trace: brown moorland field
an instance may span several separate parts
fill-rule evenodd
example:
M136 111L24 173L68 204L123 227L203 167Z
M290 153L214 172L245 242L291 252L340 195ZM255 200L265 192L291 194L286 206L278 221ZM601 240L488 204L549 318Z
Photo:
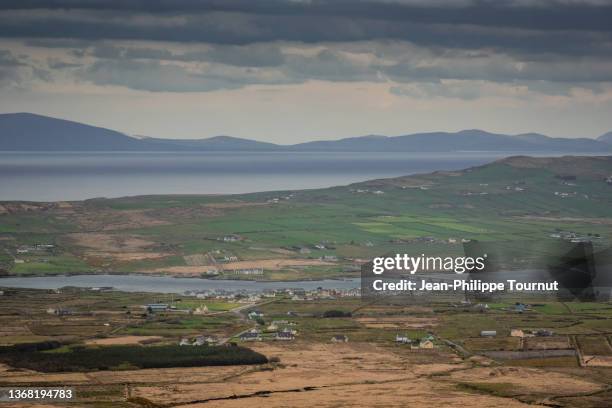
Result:
M137 369L129 364L114 366L102 371L74 372L40 372L1 364L0 369L0 386L70 386L77 390L77 400L64 406L76 407L171 407L314 406L401 407L405 406L428 407L432 404L455 407L525 406L541 404L568 407L608 407L612 401L612 369L605 354L607 335L572 334L585 329L578 325L609 318L607 305L602 303L541 303L546 314L533 310L520 314L508 313L505 304L498 304L485 313L458 309L442 303L422 305L369 303L353 298L330 298L305 301L282 296L249 305L158 294L107 292L71 289L56 291L9 289L0 299L0 322L4 326L2 340L4 345L49 341L59 342L61 346L42 353L78 353L81 347L110 351L115 346L134 347L154 353L158 346L176 345L182 337L192 339L201 334L213 335L229 347L234 342L267 356L269 364ZM520 338L509 336L508 327L551 327L572 332L566 336L526 338L538 346L536 350L520 350ZM147 314L141 305L155 301L170 302L174 299L184 306L206 303L221 310L202 315L173 311ZM289 321L297 332L295 340L288 342L275 341L266 327L273 321ZM395 334L405 334L412 339L430 336L433 340L433 349L395 343ZM484 357L486 350L510 350L534 357L507 360ZM242 342L237 335L250 328L259 328L263 333L262 341ZM583 357L547 355L569 345L583 347ZM476 337L481 327L498 329L498 338ZM264 312L263 323L248 319L247 312L256 308ZM46 312L49 307L63 307L72 311L70 315L56 316ZM331 343L330 338L339 332L348 335L348 343ZM344 317L326 318L322 315L329 310L345 311ZM581 315L567 314L572 309L582 309ZM587 355L585 351L602 355Z

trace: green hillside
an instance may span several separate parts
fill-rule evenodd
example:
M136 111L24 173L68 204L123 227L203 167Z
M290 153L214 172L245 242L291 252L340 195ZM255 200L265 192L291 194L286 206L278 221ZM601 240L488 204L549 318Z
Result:
M516 267L527 266L531 260L522 251L533 243L539 244L573 240L589 240L597 248L609 248L612 238L612 157L579 157L545 158L514 157L471 169L372 181L324 189L221 196L147 196L59 203L0 203L0 261L5 274L17 275L34 274L121 272L164 273L244 279L263 278L247 274L244 270L261 268L266 279L291 279L357 275L359 261L393 251L453 255L463 253L463 242L470 240L500 243L508 253L517 252ZM52 246L39 249L40 244Z

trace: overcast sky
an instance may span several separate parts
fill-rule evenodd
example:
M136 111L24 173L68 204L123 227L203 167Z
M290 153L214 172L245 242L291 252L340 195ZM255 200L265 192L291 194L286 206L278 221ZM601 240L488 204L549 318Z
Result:
M537 132L560 137L596 137L612 129L612 0L224 0L206 1L184 0L2 0L0 8L0 112L32 112L99 125L131 134L173 138L198 138L224 134L282 143L373 134L397 135L425 131L454 131L473 128L506 133Z

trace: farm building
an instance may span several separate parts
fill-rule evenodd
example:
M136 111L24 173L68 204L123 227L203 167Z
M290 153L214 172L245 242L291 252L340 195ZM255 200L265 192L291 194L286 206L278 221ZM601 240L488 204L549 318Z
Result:
M525 333L520 329L511 329L510 336L513 337L525 337Z
M169 309L169 305L167 304L157 303L154 303L146 305L146 309L151 312L166 311Z
M404 344L408 344L411 343L411 339L406 335L402 335L398 334L396 336L396 343Z
M255 310L254 310L248 313L249 320L250 319L254 319L263 318L264 316L264 315L261 311Z
M335 335L331 338L331 342L336 343L344 342L348 342L349 340L347 336L345 335Z
M434 347L433 341L425 339L419 343L419 348L424 349L433 349Z
M263 339L262 338L258 332L245 332L247 333L243 333L239 336L241 341L260 341Z
M295 336L290 332L281 331L281 332L276 333L275 340L287 341L291 341L295 339Z

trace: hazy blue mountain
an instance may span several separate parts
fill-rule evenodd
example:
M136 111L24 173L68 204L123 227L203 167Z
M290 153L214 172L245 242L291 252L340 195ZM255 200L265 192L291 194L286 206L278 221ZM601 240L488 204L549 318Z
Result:
M359 151L399 151L422 152L475 151L492 151L575 152L587 152L612 151L612 146L607 146L603 142L587 138L574 139L552 138L538 134L507 135L491 133L479 130L465 130L455 133L437 132L416 134L392 137L378 136L369 136L354 138L349 138L336 141L318 141L299 144L289 147L293 150L340 151L344 150Z
M612 132L601 136L598 140L582 138L568 139L550 137L534 133L515 135L496 134L478 130L466 130L454 133L441 132L423 133L392 137L373 135L326 141L316 141L286 146L227 136L219 136L202 139L171 139L144 137L135 138L116 131L65 120L27 113L0 114L0 150L49 151L117 151L121 150L136 151L298 151L347 151L366 152L370 151L393 152L442 152L465 151L538 152L612 152Z
M211 138L201 139L167 139L146 137L141 140L154 143L161 144L166 146L186 148L190 150L207 150L222 151L241 150L245 151L268 150L277 150L280 146L275 144L228 136L216 136Z
M48 151L121 150L143 150L143 142L116 131L65 120L27 113L0 114L0 150Z
M612 144L612 131L610 132L608 132L600 136L599 136L597 140L603 142L607 143Z

